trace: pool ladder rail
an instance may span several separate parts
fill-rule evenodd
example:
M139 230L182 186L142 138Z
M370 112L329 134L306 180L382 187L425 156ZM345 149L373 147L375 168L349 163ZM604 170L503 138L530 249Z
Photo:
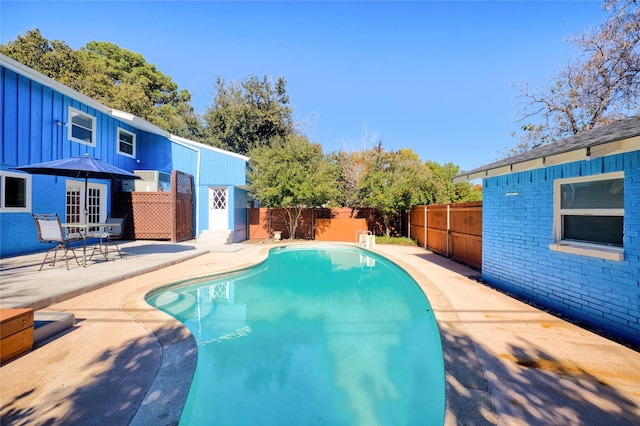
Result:
M376 242L375 241L375 235L373 235L371 231L365 230L357 230L355 234L355 239L357 244L361 247L369 249L375 249Z

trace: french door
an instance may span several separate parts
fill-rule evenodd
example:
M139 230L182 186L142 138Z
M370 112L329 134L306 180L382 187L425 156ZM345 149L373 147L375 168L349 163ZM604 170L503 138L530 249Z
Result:
M105 184L88 183L86 190L86 207L85 204L85 181L66 180L66 207L65 222L70 223L98 223L106 221L107 211L106 201L107 187Z

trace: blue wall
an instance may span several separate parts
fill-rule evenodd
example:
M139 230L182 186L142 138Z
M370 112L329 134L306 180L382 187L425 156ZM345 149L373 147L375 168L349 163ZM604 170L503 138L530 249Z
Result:
M191 172L178 168L174 166L173 149L173 145L166 137L152 133L141 131L138 140L138 153L137 157L140 162L135 165L134 170L156 170L167 173L171 173L173 169L184 171L191 174ZM195 169L195 162L190 168Z
M234 241L243 241L247 236L239 237L246 226L246 194L234 193L234 186L246 184L246 162L243 158L190 141L184 144L174 143L166 135L138 129L125 119L119 120L110 114L110 110L93 101L80 102L76 99L51 88L2 66L0 70L0 170L9 170L18 166L65 158L81 156L86 154L126 170L157 170L168 173L177 170L193 175L196 186L195 214L200 214L195 236L208 227L208 186L228 186L230 195L236 203L243 203L244 211L239 213L237 204L230 213L229 229L234 231ZM1 212L0 217L0 257L10 256L47 249L44 244L38 243L35 225L29 212L19 213ZM64 221L65 213L66 177L34 176L32 178L32 213L57 213ZM68 110L69 106L96 117L96 137L95 146L69 141L67 137ZM136 159L117 153L117 127L125 129L136 135ZM111 205L111 188L109 180L96 181L107 185L107 206Z
M580 320L640 345L640 151L484 179L483 188L483 278L488 282L572 318ZM625 171L624 261L614 261L553 251L548 246L553 243L553 179L585 176Z
M117 154L115 142L117 127L121 127L140 136L141 132L127 124L116 120L105 114L14 72L4 67L0 67L0 120L2 127L0 138L0 169L10 171L13 167L87 154L127 170L134 170L137 164L135 159ZM38 242L35 224L29 212L21 213L13 213L3 212L0 216L0 256L2 257L49 249L47 245ZM67 178L32 175L32 213L57 213L64 221L65 213L65 195ZM69 141L67 137L68 107L70 106L96 116L96 147ZM110 206L110 182L105 180L89 180L107 185L107 205Z
M246 185L246 160L240 157L223 152L201 144L184 142L185 147L176 143L173 150L174 168L179 169L191 174L196 178L199 171L193 168L199 155L201 166L199 173L199 178L195 181L197 198L196 209L200 219L197 223L196 236L200 235L203 231L209 229L209 208L208 203L209 187L227 187L228 191L229 218L228 229L233 231L233 243L246 240L247 213L246 192L234 187ZM240 208L244 211L236 211Z
M123 128L138 135L139 140L142 132L126 123L118 120L3 67L0 66L2 82L1 92L2 116L2 128L0 158L0 164L4 167L12 167L70 157L78 157L87 153L93 157L127 170L134 170L137 164L135 159L117 153L116 138L117 127ZM69 106L96 117L96 146L69 141L67 137L68 110Z

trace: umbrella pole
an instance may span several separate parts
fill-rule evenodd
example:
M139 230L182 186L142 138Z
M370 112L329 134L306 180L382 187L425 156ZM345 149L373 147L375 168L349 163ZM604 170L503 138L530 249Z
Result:
M89 177L85 176L85 188L84 192L85 192L84 202L85 226L89 223L88 216L88 178ZM83 267L86 267L86 243L88 228L84 228L84 234L82 235L83 239Z
M85 224L89 223L88 218L88 179L89 178L85 177L85 188L84 193L85 191L84 202L84 208L85 220Z

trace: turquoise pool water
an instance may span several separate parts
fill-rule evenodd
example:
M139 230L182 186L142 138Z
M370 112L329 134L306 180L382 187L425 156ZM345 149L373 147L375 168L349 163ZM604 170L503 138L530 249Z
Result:
M251 269L207 280L170 287L149 295L148 302L178 319L190 329L198 343L198 360L195 375L180 423L185 425L442 425L444 420L445 392L443 357L437 325L428 301L413 279L403 270L381 256L350 246L304 246L284 246L270 251L267 261Z

